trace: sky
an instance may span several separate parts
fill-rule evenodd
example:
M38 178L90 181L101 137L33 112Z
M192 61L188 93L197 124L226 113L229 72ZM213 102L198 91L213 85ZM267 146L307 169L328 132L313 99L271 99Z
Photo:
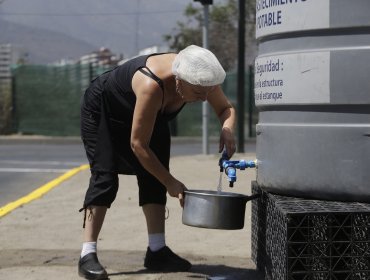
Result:
M81 40L98 47L108 47L115 53L122 53L127 56L134 55L138 50L155 45L164 45L163 35L173 32L177 21L184 21L183 13L187 5L193 3L193 5L202 8L201 3L189 0L70 0L0 0L0 19L28 26L60 32ZM214 0L214 4L219 4L225 2L224 0Z

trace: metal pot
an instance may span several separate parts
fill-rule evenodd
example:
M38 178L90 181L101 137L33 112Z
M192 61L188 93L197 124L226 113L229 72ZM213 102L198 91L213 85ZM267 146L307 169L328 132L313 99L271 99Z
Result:
M222 192L203 190L187 190L185 193L185 199L182 217L183 224L196 227L215 229L227 229L231 230L236 229L242 229L244 225L245 209L247 201L257 198L259 195L248 196L241 194L226 192Z

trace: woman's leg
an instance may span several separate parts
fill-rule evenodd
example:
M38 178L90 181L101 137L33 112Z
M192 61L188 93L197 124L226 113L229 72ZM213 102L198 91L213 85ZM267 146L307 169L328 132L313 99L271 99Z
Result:
M148 234L165 233L165 207L164 205L156 204L144 204L142 208L146 219Z
M97 240L104 221L105 215L107 210L107 206L89 206L84 210L87 211L84 223L83 243L81 255L79 262L78 267L79 276L83 277L87 279L93 279L97 280L108 279L107 273L103 266L100 263L98 259L96 250L97 246Z
M148 235L149 247L151 251L157 251L161 249L166 246L165 239L165 206L158 204L145 204L142 208L146 219Z
M149 247L146 254L144 262L144 266L149 269L157 271L168 271L170 272L187 271L191 268L191 263L175 254L166 246L165 241L165 205L150 203L142 206L144 214L146 219L149 238Z
M88 279L107 279L107 273L103 266L100 263L97 256L97 242L104 220L107 210L115 198L118 188L118 175L109 173L93 173L90 179L90 184L85 197L84 206L85 213L84 222L83 242L80 260L78 266L79 275Z
M103 224L107 209L107 207L105 206L90 206L85 210L87 211L86 215L85 226L83 236L83 241L86 242L97 242L98 237Z

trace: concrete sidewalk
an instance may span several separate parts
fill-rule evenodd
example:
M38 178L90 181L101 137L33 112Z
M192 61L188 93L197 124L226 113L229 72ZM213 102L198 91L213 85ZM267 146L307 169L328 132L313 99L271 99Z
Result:
M168 197L169 217L166 222L166 243L173 251L193 262L193 268L188 273L150 273L143 268L143 260L147 245L147 237L145 220L140 207L138 207L138 192L135 176L120 176L120 188L116 200L107 214L98 244L100 262L106 267L111 279L162 279L237 279L263 279L251 260L251 203L247 203L245 229L233 231L195 228L183 225L181 220L182 210L177 199ZM80 279L77 274L77 265L81 246L83 213L77 212L81 208L89 177L89 170L84 170L65 181L40 198L17 209L0 219L0 279L24 280L63 279ZM199 155L191 156L172 157L170 166L172 173L190 189L216 190L219 176L218 155ZM233 189L229 189L225 175L223 179L223 187L225 191L250 194L251 181L255 179L255 170L237 171L238 179ZM256 154L236 154L232 159L254 159Z

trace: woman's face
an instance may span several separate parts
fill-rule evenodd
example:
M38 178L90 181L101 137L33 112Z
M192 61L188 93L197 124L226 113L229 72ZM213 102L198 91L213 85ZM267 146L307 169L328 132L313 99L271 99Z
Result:
M208 94L216 87L214 86L207 86L193 85L185 81L181 80L177 80L176 83L176 90L177 92L185 102L190 103L194 102L201 101L203 102L207 100L208 96Z

